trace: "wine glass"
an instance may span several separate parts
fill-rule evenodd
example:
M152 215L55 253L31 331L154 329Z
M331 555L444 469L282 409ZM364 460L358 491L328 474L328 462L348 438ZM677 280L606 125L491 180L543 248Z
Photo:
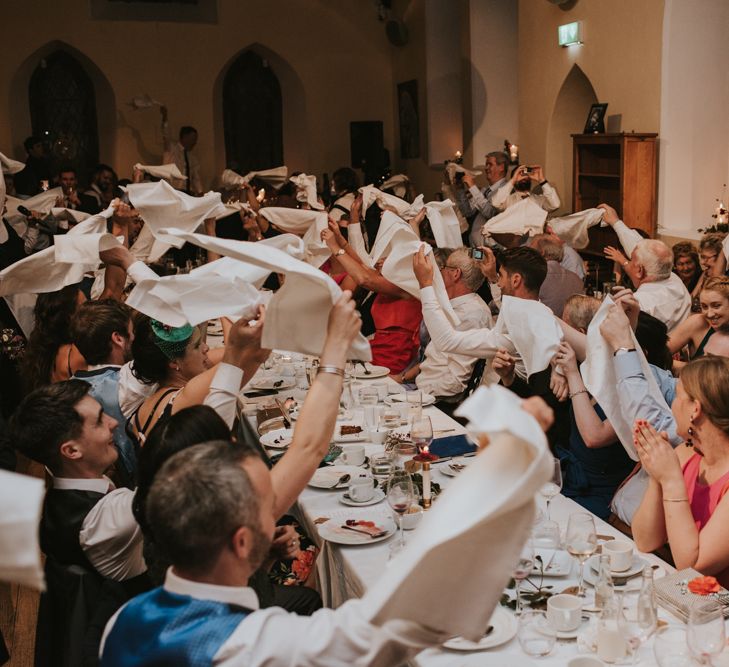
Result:
M542 486L539 493L546 499L547 520L551 520L550 509L550 504L553 497L560 493L562 486L562 482L561 463L559 459L555 458L553 460L553 469L551 479Z
M569 518L565 535L565 545L569 553L579 561L580 572L577 596L581 597L585 597L584 586L584 562L593 554L597 547L597 536L593 517L590 513L579 512L577 513L572 513Z
M517 561L512 571L512 575L515 581L516 595L516 616L522 613L521 586L522 581L530 575L533 569L535 560L534 548L531 542L527 541L523 546Z
M390 506L398 517L399 533L399 538L398 542L394 543L391 548L391 556L399 552L405 545L402 517L408 510L415 500L415 496L414 487L411 475L403 470L395 470L388 479L387 486L387 499Z
M641 605L639 599L633 607L623 609L623 635L626 640L632 656L631 664L635 665L640 647L653 633L657 626L657 619L656 610L652 607Z
M521 647L528 655L535 657L545 656L549 654L555 646L556 640L556 634L550 630L547 619L546 613L542 611L529 609L524 611L519 617L518 624L518 640Z
M433 430L430 417L421 417L416 419L414 418L412 422L410 434L411 434L411 439L418 449L418 452L422 454L423 452L428 450L433 440Z
M691 667L695 664L692 657L691 652L687 644L687 631L685 627L681 626L668 626L660 629L656 632L653 648L654 655L659 667Z
M687 635L687 642L693 656L701 665L710 665L712 657L719 654L724 648L726 639L724 619L721 606L715 600L708 600L704 602L697 602L690 608Z

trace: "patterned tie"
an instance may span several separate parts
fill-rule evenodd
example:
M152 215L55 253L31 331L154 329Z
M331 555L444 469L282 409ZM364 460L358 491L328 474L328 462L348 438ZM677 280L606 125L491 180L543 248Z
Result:
M190 181L191 180L190 175L190 166L188 152L185 148L184 150L185 170L185 174L187 177L184 190L187 194L191 194Z

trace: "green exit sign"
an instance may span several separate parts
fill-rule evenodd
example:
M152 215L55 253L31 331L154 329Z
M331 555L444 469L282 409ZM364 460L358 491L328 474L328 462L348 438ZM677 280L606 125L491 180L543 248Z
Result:
M566 46L582 44L582 25L580 21L570 23L561 25L558 28L558 40L559 46L566 47Z

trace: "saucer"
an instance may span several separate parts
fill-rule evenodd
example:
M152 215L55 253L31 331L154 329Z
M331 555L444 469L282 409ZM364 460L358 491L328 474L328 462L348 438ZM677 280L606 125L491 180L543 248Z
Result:
M381 489L377 488L374 491L373 497L366 501L359 502L353 500L349 497L348 492L346 492L340 496L339 501L345 505L357 507L373 505L378 503L385 499L385 493Z

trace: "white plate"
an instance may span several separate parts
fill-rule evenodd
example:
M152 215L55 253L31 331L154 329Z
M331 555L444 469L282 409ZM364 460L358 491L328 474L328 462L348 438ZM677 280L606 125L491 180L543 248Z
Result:
M322 489L334 489L333 484L343 475L348 474L352 477L361 476L368 476L364 469L356 466L348 465L334 465L317 469L308 483L309 486ZM335 488L340 489L347 488L351 480L349 480L344 484L339 485Z
M347 530L339 531L334 529L344 524L347 519L337 518L333 518L326 522L319 525L318 530L319 534L323 539L333 543L350 546L357 546L371 544L383 541L390 537L396 532L397 528L392 518L386 517L382 515L373 515L370 517L361 514L357 515L353 515L349 518L361 520L372 520L386 531L384 535L372 538L365 534Z
M539 628L539 631L549 635L553 635L558 639L576 639L581 632L590 624L590 617L587 615L583 615L580 624L576 629L568 631L560 631L556 630L547 622L544 626Z
M288 448L292 441L293 437L293 429L278 429L276 430L270 431L260 437L260 441L263 446L270 449L284 449Z
M263 390L271 390L269 389L284 390L294 387L296 383L296 379L293 377L274 377L272 378L265 378L253 381L249 386L254 389Z
M339 443L358 442L367 440L368 433L361 424L345 424L352 426L359 426L363 429L358 433L343 435L341 433L341 425L338 424L332 439L334 443Z
M407 403L407 398L406 394L402 393L398 393L388 396L385 400L385 402L390 405L394 403ZM434 404L436 400L435 396L423 392L422 397L422 405L425 407Z
M380 488L375 488L373 496L369 501L359 502L350 499L346 492L339 498L340 502L346 505L354 507L361 507L373 505L379 503L385 499L385 494Z
M629 579L622 585L616 585L615 588L620 591L635 591L640 590L642 583L642 578L639 574ZM584 581L591 586L594 586L597 580L597 572L592 569L591 559L588 559L584 572ZM660 578L666 575L665 568L660 568L654 571L654 579ZM614 581L625 576L617 573L610 573ZM644 559L643 565L648 564ZM596 558L594 555L592 558Z
M500 606L497 606L488 624L493 626L493 631L489 634L477 642L472 642L461 637L456 637L447 641L443 645L444 648L460 651L477 651L499 646L507 642L515 636L517 629L517 619L512 613Z
M545 562L544 577L554 576L555 577L569 575L572 569L574 560L567 551L562 550L538 549L545 554L553 552L554 554L547 565L545 557ZM536 564L532 571L532 575L541 575L541 570Z
M611 575L618 578L627 577L631 577L641 572L647 563L645 560L635 553L634 552L630 567L623 571L618 571L610 570ZM594 555L587 562L590 568L596 573L599 571L599 555Z
M365 373L362 364L356 364L354 370L354 374L356 377L357 381L380 378L384 377L390 374L390 369L386 367L374 365L367 362L365 362L364 366L369 373Z
M457 470L452 467L452 461L449 461L442 464L438 465L438 469L445 475L453 477L457 476L463 472L468 465L469 464L461 464L465 466L462 470Z

